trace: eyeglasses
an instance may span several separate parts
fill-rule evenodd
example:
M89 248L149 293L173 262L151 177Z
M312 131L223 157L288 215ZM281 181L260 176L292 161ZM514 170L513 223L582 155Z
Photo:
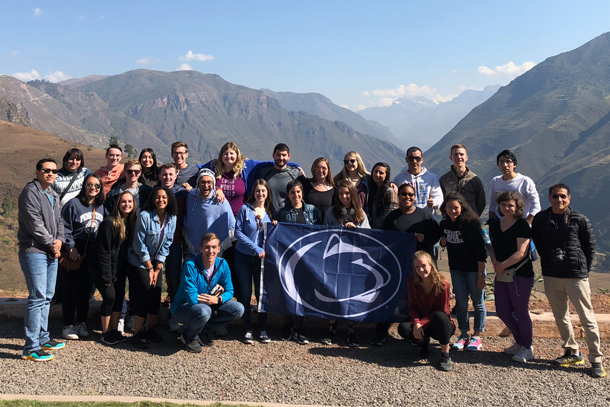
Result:
M399 194L399 195L403 197L415 197L415 194L413 193L404 192Z
M134 170L128 169L130 170L126 170L127 173L131 175L139 175L141 172L141 170Z
M45 174L47 174L51 173L56 174L58 173L58 169L56 169L42 168L40 171Z
M345 165L350 164L354 164L358 161L355 159L347 159L349 160L344 160L344 163Z
M563 194L553 194L552 197L553 199L557 199L561 198L562 199L566 199L567 197L567 195Z
M100 184L88 183L86 184L86 188L90 189L94 189L98 190L102 187L101 186Z
M414 162L412 161L418 162L422 161L423 157L419 156L421 157L411 156L409 156L407 157L408 161Z

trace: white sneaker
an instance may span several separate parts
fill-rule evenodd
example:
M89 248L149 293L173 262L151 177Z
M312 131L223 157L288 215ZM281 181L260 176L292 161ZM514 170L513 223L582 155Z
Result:
M125 322L124 318L121 318L118 323L117 330L122 333L124 333L124 326Z
M254 342L254 340L253 335L251 331L247 331L245 335L243 341L246 344L253 344Z
M524 363L534 359L534 355L533 350L530 346L530 348L521 347L519 351L512 358L513 362Z
M68 340L78 340L79 338L77 331L77 329L74 325L70 325L63 328L63 337Z
M169 319L168 322L169 328L169 332L172 333L177 333L180 329L180 325L177 321L173 319Z
M85 322L81 322L80 324L75 325L75 329L77 330L77 335L82 338L87 338L89 337L89 333L87 330L86 324Z
M521 346L519 344L515 343L509 347L505 348L504 348L503 352L506 354L512 355L516 355L519 351L521 348Z

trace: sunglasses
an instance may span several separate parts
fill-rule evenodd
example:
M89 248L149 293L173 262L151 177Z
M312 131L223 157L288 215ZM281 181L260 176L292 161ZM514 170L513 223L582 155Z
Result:
M404 192L399 194L399 195L403 197L415 197L415 194L413 193Z
M100 184L88 183L86 184L86 188L99 190L101 187L101 185Z
M127 173L131 175L139 175L141 172L141 170L134 170L128 169L130 170L126 170Z
M413 163L413 161L418 162L422 161L423 157L408 156L408 158L407 156L408 161L412 161Z
M562 199L566 199L567 197L567 195L563 194L553 194L552 197L553 199L557 199L561 198Z
M344 163L345 165L350 164L354 164L358 161L355 159L347 159L349 160L344 160Z
M51 173L56 174L59 172L57 171L59 170L55 169L44 168L40 170L42 173L47 174Z

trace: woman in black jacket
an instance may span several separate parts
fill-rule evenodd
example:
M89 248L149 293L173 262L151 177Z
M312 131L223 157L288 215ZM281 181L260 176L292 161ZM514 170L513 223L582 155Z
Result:
M102 342L111 345L124 341L124 337L117 329L125 292L126 269L125 265L127 250L132 240L132 233L137 211L136 201L132 193L128 191L124 191L118 196L111 216L105 218L99 228L96 243L96 267L92 269L91 279L103 297L100 311L102 328Z

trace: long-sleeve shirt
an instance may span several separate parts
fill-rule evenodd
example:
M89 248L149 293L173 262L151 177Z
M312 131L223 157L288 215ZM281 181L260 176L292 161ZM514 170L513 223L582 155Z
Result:
M416 277L413 273L409 278L407 283L408 291L408 304L409 316L413 325L420 323L424 329L429 325L435 313L440 311L445 313L449 318L455 330L455 324L450 315L450 297L451 299L450 285L444 277L441 277L445 288L441 294L437 294L434 287L426 296L422 285L416 283Z
M530 178L521 174L517 174L515 178L507 181L503 179L501 175L493 178L491 185L491 189L489 211L495 213L498 217L503 217L498 208L496 201L496 197L505 191L516 191L521 194L524 204L524 219L531 215L534 216L541 210L540 200L534 181Z

